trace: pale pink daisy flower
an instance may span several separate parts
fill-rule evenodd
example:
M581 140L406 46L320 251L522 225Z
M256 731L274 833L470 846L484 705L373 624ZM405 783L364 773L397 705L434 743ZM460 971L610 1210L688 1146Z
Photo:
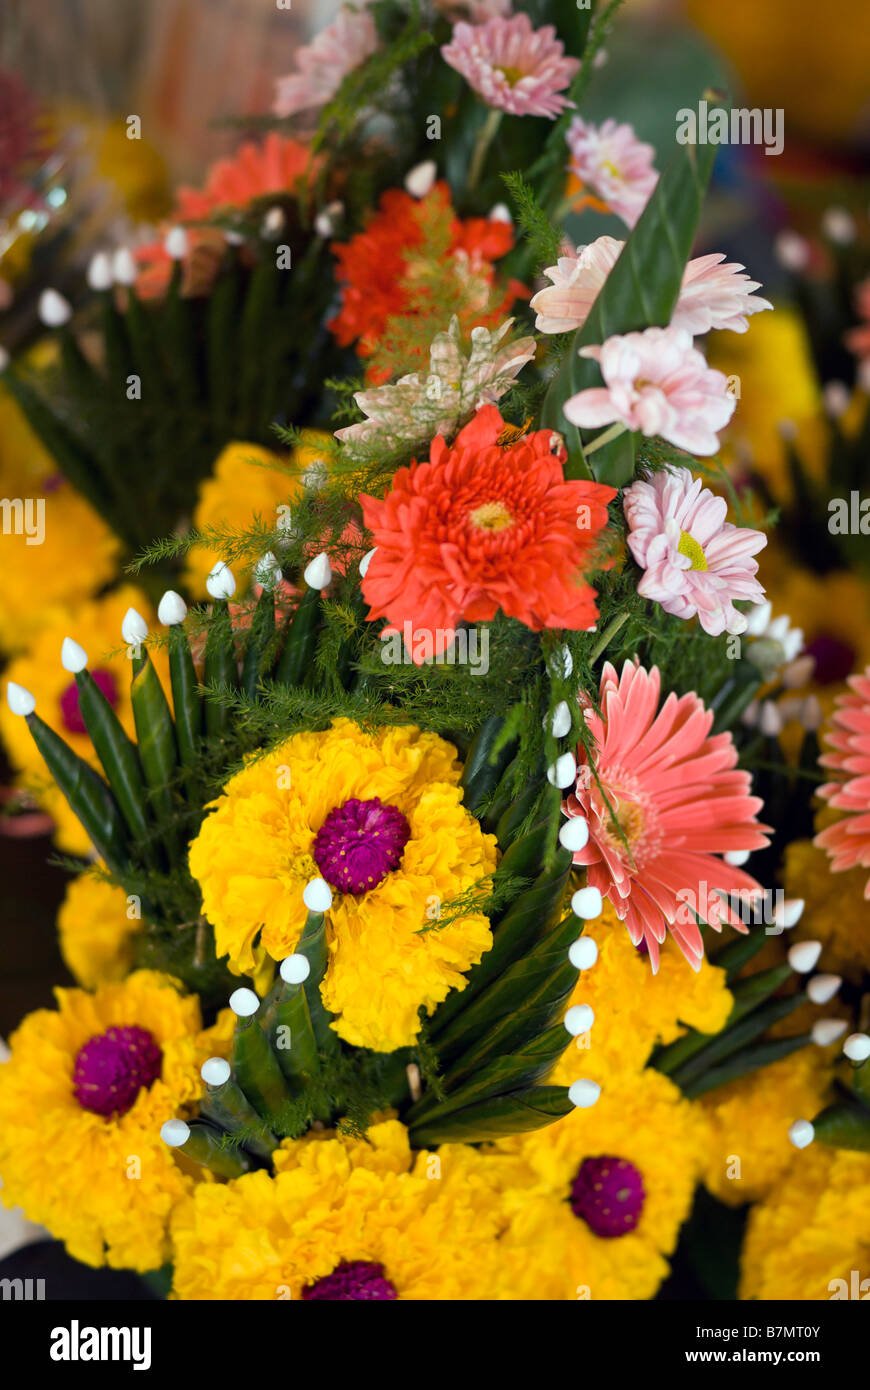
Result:
M599 127L583 121L579 116L573 119L565 136L571 155L570 168L582 184L589 188L632 229L642 213L658 180L658 174L652 163L655 153L652 146L638 140L631 125L609 118Z
M708 489L685 468L666 468L634 483L623 492L623 509L629 527L628 544L635 561L644 571L637 593L658 603L671 615L686 619L697 615L704 630L711 635L742 633L747 627L747 618L734 607L735 600L747 600L757 604L764 600L764 590L756 577L759 564L752 557L766 545L766 536L760 531L735 526L726 520L727 503Z
M318 34L310 45L300 48L296 56L297 72L277 79L273 114L282 118L310 109L322 107L335 95L346 75L362 64L379 47L374 19L368 11L343 6L332 24Z
M737 768L738 755L730 733L710 734L713 717L695 693L669 694L660 709L660 673L626 661L620 677L609 662L602 673L598 714L588 705L584 715L594 743L594 775L583 744L577 748L577 785L562 804L563 814L585 818L589 828L588 843L572 857L576 865L586 867L587 883L608 898L636 946L645 941L654 972L658 967L659 947L669 931L693 968L700 968L704 945L694 914L718 930L723 920L745 932L740 910L762 892L761 886L744 871L716 857L730 851L752 851L768 844L767 828L756 820L763 801L752 795L750 774Z
M461 22L455 25L450 43L441 49L444 59L461 74L488 105L513 115L534 115L555 118L570 102L559 93L570 84L579 69L579 61L565 56L563 44L555 36L555 29L548 25L535 31L527 14L520 13L510 18L495 17L480 26Z
M761 284L740 273L745 268L737 263L722 264L725 255L716 253L690 260L684 271L681 290L669 326L684 329L695 337L714 329L744 332L748 329L748 315L773 307L769 302L754 294ZM556 265L546 268L543 273L553 282L533 296L530 304L537 312L536 327L540 333L559 333L577 330L584 324L595 300L626 243L608 236L603 236L573 253L560 257Z
M828 852L832 872L840 872L855 867L870 868L870 666L862 673L848 677L850 690L837 698L835 710L824 738L826 748L831 749L819 758L819 764L837 773L837 779L818 788L818 793L831 807L846 813L843 817L825 828L815 837L814 844ZM870 878L864 892L865 899L870 899Z
M728 392L726 375L709 367L685 330L669 327L611 336L604 344L580 348L580 355L597 361L606 385L582 390L566 401L562 409L567 419L580 428L594 428L618 422L647 436L659 436L694 455L713 455L719 447L717 432L729 422L737 402Z

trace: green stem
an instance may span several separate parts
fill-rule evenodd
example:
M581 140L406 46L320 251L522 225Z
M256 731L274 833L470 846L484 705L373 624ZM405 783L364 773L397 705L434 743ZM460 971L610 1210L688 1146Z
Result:
M589 444L584 446L584 452L587 457L600 448L608 444L625 432L627 428L623 422L616 422L595 439Z
M466 193L472 192L477 185L489 147L499 127L503 114L501 110L491 107L486 118L478 133L474 147L466 185Z
M607 626L590 653L589 659L590 664L595 662L604 650L610 641L623 626L630 615L628 611L624 611L615 617Z

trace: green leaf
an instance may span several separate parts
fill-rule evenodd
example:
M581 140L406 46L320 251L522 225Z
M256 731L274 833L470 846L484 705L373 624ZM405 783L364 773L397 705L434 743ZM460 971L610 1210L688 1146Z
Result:
M794 1036L769 1040L731 1055L719 1066L713 1067L698 1079L681 1087L685 1096L692 1099L770 1065L790 1055L811 1042L811 1034L801 1034Z
M774 999L763 1007L755 1009L718 1034L701 1050L672 1073L673 1081L684 1090L712 1067L729 1057L760 1036L770 1026L786 1017L807 1000L803 991L784 998Z
M169 639L169 667L176 732L179 754L183 767L195 770L201 756L202 728L202 704L196 672L187 636L181 624L172 627Z
M468 751L460 783L464 793L464 805L474 815L478 815L487 798L492 794L509 762L514 745L513 741L495 752L496 745L505 724L502 715L491 715L483 722Z
M232 1062L234 1076L245 1097L260 1117L280 1133L280 1127L275 1122L292 1098L278 1061L267 1039L255 1018L238 1019L234 1036Z
M26 716L31 734L52 776L85 830L97 852L112 872L118 873L127 862L127 842L122 814L113 793L100 776L86 763L36 714Z
M453 992L436 1010L431 1020L430 1033L434 1040L505 970L525 952L533 941L544 935L558 918L573 857L568 851L559 850L551 868L539 874L534 884L519 895L494 928L492 948L468 974L468 986L461 992ZM504 857L500 869L528 877L543 859L543 841L549 838L548 827L541 827L516 843Z
M654 326L667 327L679 293L684 269L689 258L716 151L715 145L682 145L677 148L594 303L585 324L577 331L570 349L545 398L540 424L564 434L569 455L565 471L568 478L589 476L580 433L563 415L564 402L581 390L603 383L597 363L578 355L580 348L603 343L608 337ZM597 480L618 487L628 483L634 471L634 444L628 432L595 452L593 470Z
M177 747L171 711L161 684L147 651L143 650L142 656L134 660L134 674L131 686L131 699L140 760L150 792L151 801L170 859L174 860L178 852L178 837L174 823L173 785L178 765Z
M317 1074L320 1069L320 1059L304 989L301 984L297 986L284 986L284 998L279 999L274 1012L274 1020L269 1031L280 1067L287 1080L297 1086L303 1084L306 1078ZM278 1031L282 1028L288 1030L285 1035Z
M321 996L321 985L326 973L328 956L324 913L310 912L296 948L296 953L306 956L311 968L310 973L304 984L304 988L311 1024L318 1047L322 1055L335 1054L339 1048L338 1038L330 1025L331 1016L324 1007Z
M719 1034L708 1034L692 1029L673 1043L656 1051L649 1064L667 1075L672 1075L724 1034L733 1025L750 1013L756 1006L764 1001L794 974L790 966L785 963L740 981L733 989L734 1004L727 1020Z
M219 1132L210 1125L201 1121L191 1121L189 1139L178 1150L195 1162L207 1168L217 1176L226 1179L233 1179L252 1169L252 1162L248 1154L239 1149L230 1148L222 1144Z
M234 1079L230 1077L222 1086L207 1086L204 1099L200 1103L200 1113L231 1134L243 1129L246 1135L243 1146L260 1158L268 1160L278 1145L278 1141L261 1121L259 1116L251 1105Z
M424 1099L430 1103L415 1105L405 1118L411 1124L430 1123L448 1114L493 1096L502 1096L544 1080L572 1040L561 1022L538 1032L512 1052L486 1060L488 1038L482 1039L480 1063L476 1065L472 1062L465 1066L466 1079L463 1084L449 1090L446 1099L440 1102L430 1092Z
M555 1086L536 1086L518 1090L507 1095L489 1098L444 1117L411 1129L410 1140L413 1147L430 1147L448 1142L479 1143L539 1129L570 1113L574 1107L568 1097L568 1088Z
M234 636L226 599L215 600L208 629L204 665L204 683L208 688L223 687L234 689L238 683L238 671L235 654ZM210 737L224 736L229 720L229 714L225 704L213 695L206 699L205 714L206 733Z
M75 677L81 714L110 786L117 800L128 827L133 836L143 841L148 838L149 832L144 783L136 747L123 728L113 709L88 670L81 670Z
M307 587L287 627L283 651L275 675L276 682L290 686L303 686L311 675L317 643L318 628L321 616L321 598L319 590Z
M815 1140L830 1147L870 1153L870 1109L850 1101L841 1101L833 1104L825 1109L812 1121L815 1134Z
M275 604L273 591L267 585L263 590L252 617L245 648L241 680L241 689L251 698L255 697L261 680L266 673L265 666L275 633Z

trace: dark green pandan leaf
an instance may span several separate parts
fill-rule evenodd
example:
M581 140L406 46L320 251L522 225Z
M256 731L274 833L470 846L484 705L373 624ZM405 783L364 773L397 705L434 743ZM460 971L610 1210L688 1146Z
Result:
M52 776L102 859L113 872L118 873L127 862L127 845L123 819L116 799L102 778L86 763L36 714L27 715L27 722L32 736Z
M866 1152L870 1152L870 1110L862 1105L849 1101L842 1101L831 1105L821 1112L812 1122L816 1141L831 1147Z
M564 434L569 455L565 470L568 478L594 476L600 481L617 487L627 484L634 471L634 444L628 432L595 451L587 463L580 431L566 420L562 409L565 401L583 389L601 385L602 377L595 361L579 357L580 348L603 343L610 336L668 324L679 293L684 268L690 256L704 196L715 157L715 145L678 145L596 300L585 324L579 329L545 399L540 424Z
M322 612L321 594L319 590L307 586L287 627L283 651L275 673L276 682L289 686L303 686L312 673L317 642L317 635Z
M713 1037L711 1041L693 1057L672 1072L673 1081L684 1090L711 1068L734 1055L761 1036L767 1028L786 1017L807 1000L803 991L784 998L776 998L760 1007L753 1009L742 1017Z
M752 1012L756 1007L767 999L787 980L793 976L792 968L785 963L740 981L732 988L734 1003L730 1014L720 1034L707 1034L691 1029L672 1044L658 1049L651 1059L651 1065L668 1075L672 1075L719 1038L724 1037L726 1030Z
M170 860L174 859L178 849L178 839L173 822L174 809L172 788L178 765L177 745L171 711L164 691L147 651L143 649L142 655L133 661L134 674L131 686L131 699L140 760L150 792L151 802L163 834Z
M503 972L522 956L531 943L546 933L559 916L572 859L568 851L561 850L556 854L552 867L542 872L540 868L549 839L549 828L542 825L515 843L504 857L500 869L524 878L538 875L531 887L521 892L493 929L493 947L469 973L467 988L461 992L454 991L436 1011L431 1022L431 1035L436 1041L441 1033Z
M561 1023L545 1027L511 1053L487 1060L487 1038L481 1040L481 1061L470 1061L465 1067L466 1079L458 1088L450 1090L445 1100L439 1103L434 1096L414 1106L407 1116L408 1122L414 1124L430 1123L458 1110L493 1096L502 1096L544 1080L573 1039ZM452 1075L447 1078L449 1085Z
M448 1142L479 1143L541 1128L566 1115L574 1108L565 1086L535 1086L514 1091L507 1095L490 1098L409 1130L413 1147L429 1147Z
M196 769L201 755L202 735L202 704L197 676L187 635L181 625L176 625L170 631L169 652L170 679L179 755L183 766L188 769Z
M109 784L117 800L131 834L141 842L146 841L150 833L146 807L146 795L137 750L120 723L111 705L97 685L89 671L85 669L77 673L75 677L81 714Z
M478 815L488 796L492 794L499 782L510 760L515 744L514 739L494 752L504 725L504 719L499 715L492 715L485 720L472 742L467 755L460 783L464 793L464 803L471 814Z
M435 1045L440 1057L464 1058L456 1069L458 1079L467 1077L485 1058L507 1052L513 1047L525 1044L537 1031L550 1025L567 999L577 979L577 971L568 958L568 949L581 930L578 918L570 911L559 926L541 936L532 947L515 952L510 963L488 987L466 1006L438 1038Z
M685 1096L692 1099L780 1060L810 1043L811 1035L807 1033L763 1042L730 1056L719 1066L712 1067L693 1082L680 1086Z

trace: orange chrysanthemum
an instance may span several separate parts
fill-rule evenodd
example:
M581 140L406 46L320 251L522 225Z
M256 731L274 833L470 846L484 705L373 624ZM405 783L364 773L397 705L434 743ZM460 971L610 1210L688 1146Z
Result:
M313 172L315 165L309 149L298 141L270 132L262 143L246 142L231 157L218 160L210 169L203 189L180 187L177 192L173 221L185 223L205 222L216 211L246 208L257 199L273 195L292 194L300 182ZM186 294L195 291L188 287L191 280L204 279L208 282L214 277L224 244L223 239L207 229L190 228L188 235L189 250L185 262ZM143 269L137 281L137 290L141 297L152 298L165 294L173 263L161 240L139 247L135 255ZM209 272L196 274L195 258L199 253L207 256L211 264Z
M495 218L458 219L452 209L448 186L440 181L420 200L399 189L388 190L364 230L349 241L331 246L339 262L339 278L344 281L341 309L328 325L342 347L356 342L359 357L370 358L378 351L378 361L366 374L377 385L411 365L385 361L383 338L392 336L406 348L416 325L431 318L444 302L450 306L444 322L434 323L426 343L454 312L465 330L478 325L495 328L518 296L529 297L525 287L513 279L502 291L495 284L494 262L508 252L514 243L511 223Z
M387 498L361 497L365 520L377 545L362 584L371 619L388 617L392 631L427 630L434 640L435 655L449 645L455 625L462 619L472 622L492 619L499 609L537 631L547 628L587 629L597 617L594 591L582 577L592 563L595 539L608 523L607 504L616 494L613 488L590 481L565 481L561 464L566 455L560 438L548 430L537 431L504 448L497 442L505 424L496 406L484 406L449 447L440 436L432 444L429 461L398 470Z

